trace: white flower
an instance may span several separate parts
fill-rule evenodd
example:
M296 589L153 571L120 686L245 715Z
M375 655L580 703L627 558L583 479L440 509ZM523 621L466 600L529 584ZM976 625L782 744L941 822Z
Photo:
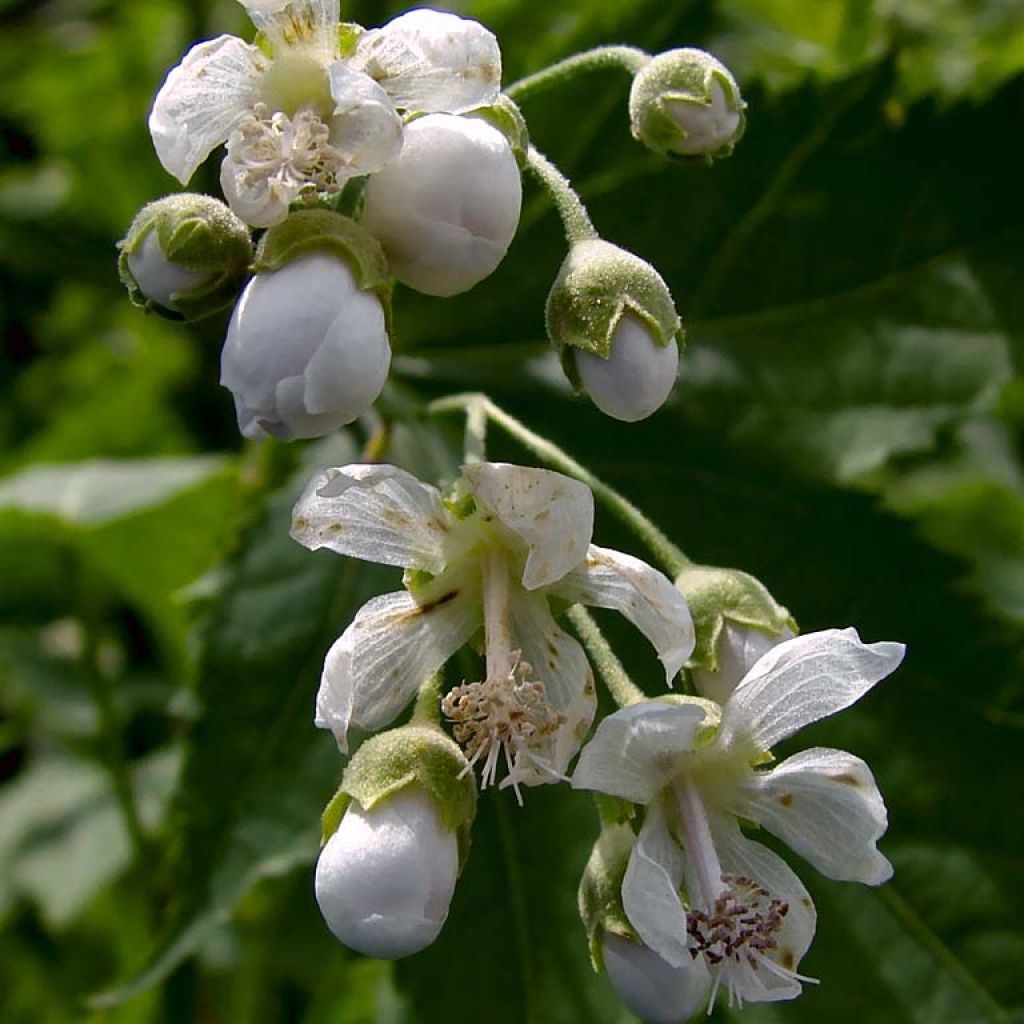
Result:
M648 325L638 315L627 311L620 318L613 334L607 359L580 349L574 353L581 384L598 408L607 415L624 422L636 422L652 414L666 401L676 381L679 358L678 345L674 342L662 345L656 342Z
M602 939L602 957L606 973L621 1002L646 1024L677 1024L690 1018L700 1009L707 997L707 991L702 978L695 979L693 971L687 967L677 967L670 964L648 947L610 932L605 932Z
M717 647L718 668L713 671L699 667L691 668L691 677L700 694L722 705L757 661L773 647L793 637L793 630L785 626L781 632L774 634L727 620L723 624Z
M596 700L592 671L579 644L558 626L548 605L551 598L615 609L624 615L653 643L670 682L693 650L693 630L685 600L662 574L629 555L591 545L593 497L585 485L554 472L497 463L467 464L451 501L400 469L385 465L353 465L328 470L314 479L295 507L291 536L310 549L326 547L339 553L406 569L406 590L377 597L365 604L327 655L317 702L316 725L331 729L344 751L350 726L375 731L391 722L427 680L483 626L486 678L458 687L445 698L445 708L471 760L482 764L484 785L494 781L503 754L509 774L503 785L540 784L560 779L592 721Z
M402 153L384 169L370 178L364 194L363 223L385 247L394 277L420 292L447 297L467 290L492 273L505 256L519 223L522 193L520 172L510 146L503 133L480 119L432 113L407 125Z
M458 855L456 833L446 828L432 799L417 786L408 786L365 811L354 801L320 854L316 869L315 892L321 912L332 933L346 946L366 955L383 959L396 959L416 953L435 941L446 919L458 874Z
M256 275L246 287L232 315L221 359L221 383L233 392L240 431L248 438L261 439L270 435L286 440L324 435L364 414L377 398L388 376L390 349L382 304L374 292L360 290L347 263L324 253L311 253L298 258L276 271Z
M162 166L184 184L216 146L228 143L220 179L230 206L251 225L264 227L283 220L292 201L336 193L349 178L377 171L398 154L403 136L399 110L456 109L494 102L500 77L500 54L495 38L475 22L436 12L423 12L411 31L400 19L359 39L351 55L342 59L338 0L240 0L273 53L268 57L260 47L227 34L195 45L169 74L154 102L148 125ZM433 32L436 45L419 47L411 58L415 40Z
M699 698L636 703L604 719L581 755L572 781L575 788L597 790L647 806L645 821L629 859L622 890L624 911L644 943L675 967L688 968L714 999L720 985L727 989L731 1004L789 999L799 994L804 977L795 972L814 935L814 906L802 883L779 856L741 834L739 819L766 827L830 878L877 885L891 877L891 865L874 845L888 824L884 804L867 764L849 753L821 748L804 751L763 772L772 746L811 723L850 706L899 665L905 649L898 643L863 644L853 629L815 632L780 643L759 659L722 707Z

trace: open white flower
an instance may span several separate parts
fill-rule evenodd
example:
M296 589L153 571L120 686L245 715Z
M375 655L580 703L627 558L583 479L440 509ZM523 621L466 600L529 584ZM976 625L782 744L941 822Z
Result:
M760 658L721 707L700 697L637 702L603 720L581 756L572 781L575 788L598 790L648 807L644 824L629 859L622 890L624 912L644 943L672 966L689 968L713 998L724 985L732 1005L794 998L806 979L795 971L813 936L816 920L813 904L802 883L779 856L741 834L739 820L754 822L778 836L830 878L878 885L891 877L891 865L875 846L887 825L886 809L868 766L857 757L839 750L816 748L796 754L768 771L758 769L772 760L769 748L811 723L850 706L899 665L905 648L897 643L863 644L854 629L815 632L779 644Z
M664 575L634 557L592 545L593 498L587 486L555 472L497 463L467 464L450 500L402 470L389 465L353 465L329 469L314 479L295 507L291 536L310 549L326 547L339 553L406 569L405 590L371 599L327 653L316 709L316 725L331 729L344 751L350 726L373 731L390 723L430 677L483 626L486 677L453 689L443 704L471 761L482 765L483 785L494 782L502 755L509 773L504 785L539 784L560 779L590 726L597 701L592 672L580 645L557 625L549 604L550 598L614 609L626 616L653 643L670 683L693 649L693 629L686 602Z
M337 193L349 178L378 171L400 152L402 137L401 111L458 111L495 101L500 83L500 52L495 37L476 22L433 11L413 12L359 38L346 56L342 56L339 0L241 0L270 52L228 34L195 45L169 74L155 99L148 124L161 164L184 185L216 146L228 144L220 179L229 205L249 224L265 227L283 220L292 201Z

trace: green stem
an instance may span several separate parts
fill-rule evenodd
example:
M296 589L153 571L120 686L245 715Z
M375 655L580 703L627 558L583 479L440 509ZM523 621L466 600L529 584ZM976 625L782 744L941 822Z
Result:
M83 643L80 658L80 664L91 696L97 710L104 760L118 806L137 858L146 850L147 841L138 812L132 787L129 764L122 745L120 716L117 711L112 687L100 661L99 625L90 609L92 599L91 595L81 593L85 588L80 588L80 609L79 618L83 632Z
M673 578L693 563L655 524L627 499L597 477L553 443L537 434L499 407L485 395L477 393L450 396L437 400L428 406L428 414L435 415L455 411L467 413L470 408L482 409L487 418L498 426L551 467L585 483L601 503L620 519L641 539L664 570Z
M609 45L599 47L569 57L537 72L524 77L506 88L505 93L519 103L534 95L566 83L583 74L608 68L621 68L633 76L651 59L646 52L634 47L619 45Z
M567 614L592 663L596 668L614 701L621 708L647 699L645 694L631 679L609 644L592 616L582 605L576 605L569 609Z
M480 403L473 403L467 407L464 437L464 460L467 464L486 461L487 409Z
M599 236L582 201L565 176L548 158L531 145L527 157L527 167L548 193L555 205L562 222L567 241L571 245L577 242L598 239Z
M442 675L439 671L423 683L419 690L411 719L412 724L428 726L440 726L440 704L442 695L441 691L443 683Z

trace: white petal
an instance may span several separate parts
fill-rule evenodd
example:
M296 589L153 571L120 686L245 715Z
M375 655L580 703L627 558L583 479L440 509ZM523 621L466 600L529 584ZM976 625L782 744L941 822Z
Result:
M251 227L264 228L283 222L288 216L291 203L298 198L303 184L296 179L283 179L277 176L251 176L249 164L244 158L240 158L229 142L229 149L221 165L219 181L225 200L234 214Z
M479 625L479 612L475 600L457 599L419 605L406 591L378 596L365 604L327 654L317 698L315 725L332 730L342 751L347 750L347 733L350 725L372 732L390 723L411 700L421 685L449 659Z
M397 157L402 147L402 122L387 94L372 78L353 69L344 61L335 61L328 68L331 95L335 105L330 122L330 143L346 159L350 175L363 175L376 172Z
M149 128L158 157L163 167L183 184L187 184L197 168L215 147L226 142L233 129L258 101L263 76L271 62L258 48L230 35L223 35L215 39L195 45L177 66L171 70L155 99L149 119Z
M713 836L723 872L749 878L766 888L771 897L785 901L789 909L776 936L777 946L764 954L786 971L796 971L813 938L816 926L816 913L809 894L799 879L782 859L762 845L744 837L734 819L718 819L712 822ZM800 994L801 986L799 981L778 976L762 966L757 971L751 970L732 976L739 982L736 987L745 1002L764 1002L790 999Z
M478 22L433 10L417 9L395 18L380 29L369 31L360 37L353 58L354 64L382 83L398 108L418 112L459 112L495 103L500 88L501 58L499 45L494 35Z
M437 490L395 466L355 464L326 470L314 478L296 504L293 513L291 537L312 550L326 547L338 553L377 563L422 569L435 574L444 568L443 548L448 529L447 515Z
M719 638L717 651L718 667L715 671L699 668L690 669L693 681L701 695L723 706L738 685L758 660L773 647L793 637L793 632L786 626L780 634L772 635L742 624L725 621Z
M596 692L592 670L579 643L558 626L551 614L544 596L523 592L513 587L510 598L512 644L520 650L522 660L529 663L532 669L531 678L543 682L549 704L565 716L565 720L549 744L537 751L559 773L563 775L587 734L596 709ZM556 781L556 777L523 763L517 766L516 779L530 784Z
M890 642L864 644L854 629L837 630L833 629L799 636L774 647L761 657L735 690L723 710L721 741L728 744L739 738L752 741L757 748L765 750L809 724L849 707L900 665L905 651L904 645Z
M694 704L678 704L655 701L645 701L620 710L603 719L582 753L572 778L573 788L594 790L643 804L648 804L679 770L680 760L695 749L695 736L705 717L705 710Z
M695 641L693 622L686 602L682 595L664 575L641 560L620 552L591 545L584 563L558 583L552 592L571 601L618 611L643 633L654 647L665 668L667 684L671 687L673 679L692 653Z
M892 866L875 845L887 828L887 814L884 802L869 768L860 758L839 750L816 748L796 754L746 785L747 801L738 813L759 823L781 839L829 878L878 886L892 876Z
M683 967L693 962L689 947L686 913L678 893L683 874L684 854L669 832L660 803L656 802L651 805L639 836L631 852L622 887L623 908L630 923L647 946L674 967Z
M648 947L607 931L602 938L602 957L605 969L620 1001L646 1024L679 1024L695 1015L707 1002L711 980L702 958L693 959L686 966L674 967Z
M529 590L548 585L560 579L583 562L592 536L594 508L592 494L584 484L555 472L500 463L480 463L465 466L463 472L478 504L524 540L529 549L521 584Z
M276 60L286 51L305 51L318 58L325 64L338 54L339 0L238 0L246 9L254 25L265 34L271 45Z

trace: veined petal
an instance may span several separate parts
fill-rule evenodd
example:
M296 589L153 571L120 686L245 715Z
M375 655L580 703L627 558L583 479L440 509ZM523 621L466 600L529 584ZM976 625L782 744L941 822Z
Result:
M259 100L262 79L270 65L269 59L255 46L229 35L224 35L195 45L168 75L156 97L149 118L149 128L158 157L163 167L183 184L187 184L197 168L215 147L226 142L234 128Z
M521 582L526 589L533 590L559 580L583 562L592 536L594 510L592 493L584 484L556 472L501 463L480 463L464 466L463 473L478 504L520 537L530 548Z
M522 659L532 667L531 679L543 682L549 705L564 716L565 720L547 744L534 748L560 776L564 773L587 733L596 709L596 693L592 670L579 643L558 626L550 612L545 597L514 589L510 595L511 632L513 645L520 649ZM557 781L556 775L524 762L517 765L516 779L530 784Z
M584 563L559 582L552 592L568 600L618 611L643 633L654 647L665 668L667 684L671 687L673 679L693 652L695 641L693 622L686 602L682 595L664 575L641 560L620 552L591 545Z
M684 967L693 963L687 931L687 916L679 895L679 889L683 879L684 854L669 832L660 801L655 801L648 809L644 824L631 852L622 886L623 908L631 924L645 944L673 966Z
M276 59L285 50L304 50L319 58L325 64L336 56L338 50L339 0L238 0L246 9L253 23L268 38Z
M399 109L419 112L459 112L494 103L500 90L501 56L497 40L492 33L476 21L428 9L415 9L394 19L379 29L366 32L359 40L352 60L355 65L380 82Z
M313 479L295 505L291 533L292 538L312 550L326 547L341 554L383 564L422 569L435 574L444 568L444 544L448 529L448 519L437 490L395 466L355 464L326 470Z
M696 704L673 704L652 700L631 705L604 718L582 752L572 778L573 788L593 790L647 805L679 770L679 760L695 748L696 733L705 718L705 711Z
M854 628L840 630L833 629L798 636L771 649L758 660L730 697L723 711L721 738L728 745L740 736L764 751L810 723L829 716L852 705L901 663L905 650L904 645L890 642L863 644Z
M335 106L330 122L330 143L346 160L348 172L352 175L364 175L378 171L398 155L402 145L402 122L387 94L372 78L353 69L345 61L335 61L327 68L331 94Z
M751 879L765 888L772 898L785 901L789 909L776 936L776 947L761 954L782 970L777 974L763 964L756 970L752 969L732 974L731 985L744 1002L766 1002L790 999L800 994L801 985L798 979L786 976L787 972L795 972L813 938L816 926L816 914L812 900L800 880L782 859L764 846L744 837L734 819L717 818L712 821L712 834L723 872Z
M786 626L779 635L772 635L751 627L726 620L723 624L717 647L718 669L713 671L697 667L691 668L691 676L700 695L724 706L734 690L757 661L773 647L793 637L795 633Z
M861 759L843 751L824 748L813 748L790 757L770 771L745 784L747 800L738 813L757 822L784 841L829 878L878 885L892 877L892 865L875 847L887 826L887 814L884 802L869 768Z
M412 699L421 685L449 659L479 625L479 612L475 602L466 599L420 605L405 591L378 596L366 603L327 654L316 703L315 725L332 730L342 751L347 751L347 733L350 726L372 731L388 725Z

